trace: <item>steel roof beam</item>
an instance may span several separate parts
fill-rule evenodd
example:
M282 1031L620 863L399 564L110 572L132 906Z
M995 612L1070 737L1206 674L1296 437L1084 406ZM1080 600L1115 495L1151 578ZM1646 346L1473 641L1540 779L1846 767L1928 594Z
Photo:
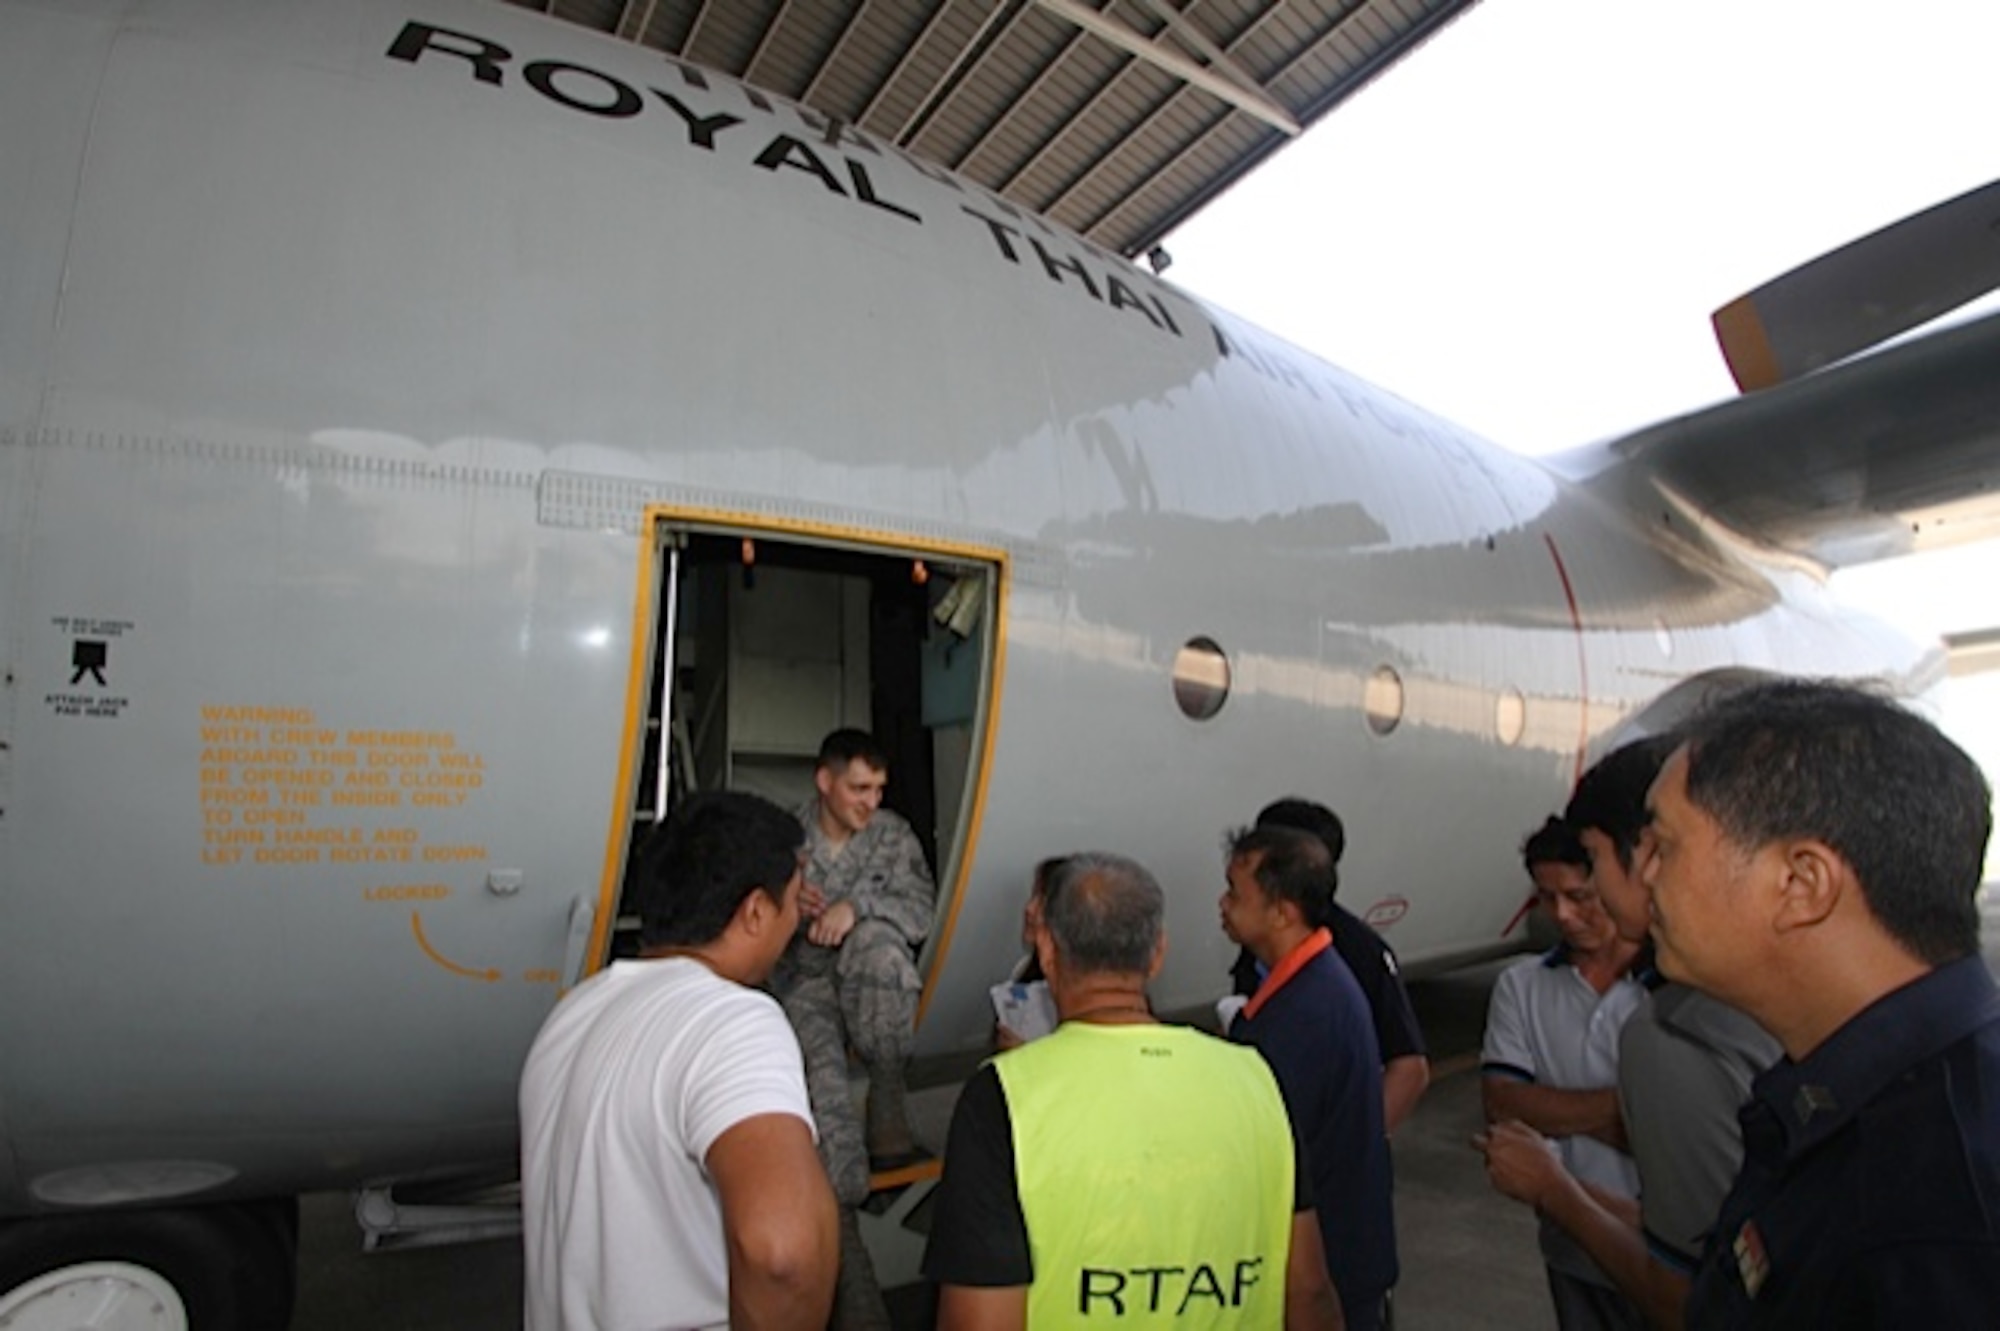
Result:
M1265 88L1237 61L1187 17L1201 0L1189 0L1185 9L1177 9L1165 0L1136 0L1163 22L1168 32L1178 41L1203 58L1216 73L1232 82L1245 91L1258 96L1267 96ZM1274 6L1264 11L1265 17L1276 10Z
M850 12L835 41L802 93L798 97L799 101L809 106L814 104L814 99L822 81L843 54L850 39L862 26L862 21L875 0L862 0Z
M1078 44L1085 40L1087 34L1080 28L1074 31L1055 55L1047 61L1027 86L977 135L973 141L950 165L955 169L964 169L996 135L1013 122L1015 116L1030 105L1039 95L1048 82L1058 74ZM998 187L997 192L1004 193L1010 177Z
M1090 163L1037 210L1051 216L1119 153L1131 147L1188 93L1184 85L1166 96L1138 121L1114 144ZM1228 43L1231 50L1244 46L1261 31L1265 23L1279 15L1283 5L1273 4L1261 12ZM1327 39L1322 33L1306 50L1295 53L1281 66L1274 78L1281 78ZM1196 142L1204 142L1215 130L1228 123L1232 112L1225 106L1220 118L1198 136ZM1147 173L1149 181L1156 178L1186 158L1184 149L1171 158L1168 165ZM1073 228L1087 237L1110 214L1100 214L1088 228L1080 226ZM1116 80L1107 80L1106 93Z
M1388 67L1427 41L1471 2L1461 3L1434 3L1419 22L1395 32L1389 47L1364 58L1358 66L1313 100L1303 111L1308 121L1316 121L1381 74ZM1152 225L1142 230L1131 247L1109 246L1134 255L1156 245L1218 195L1286 143L1283 138L1270 138L1239 156L1235 167L1220 174L1208 187L1173 205ZM1278 80L1339 36L1347 24L1366 13L1365 0L1344 13L1289 60L1272 77ZM1162 168L1155 171L1094 217L1086 227L1072 228L1093 239L1104 224L1118 216L1159 179ZM1212 138L1226 122L1226 116L1170 157L1170 164L1182 161L1200 145Z
M1303 126L1283 107L1259 89L1241 86L1233 79L1168 48L1103 13L1071 0L1033 0L1039 7L1148 62L1293 138L1303 133Z
M907 44L894 65L854 120L855 125L865 126L895 83L905 72L918 52L930 39L950 7L949 3L941 3L933 9L915 40ZM895 138L893 134L885 137Z
M637 0L626 0L614 33L639 46L644 46L644 35L650 27L659 0L647 0L637 23L628 34L626 30L627 22L637 4Z
M961 84L970 66L996 43L990 35L994 26L1006 13L1018 18L1020 0L1001 0L986 16L972 38L953 60L928 97L908 116L891 137L898 147L910 148L927 127L932 117L939 111Z
M794 6L792 0L782 0L769 18L757 43L739 76L744 82L754 87L764 87L754 76L755 68L771 48L776 34L784 21L793 11Z

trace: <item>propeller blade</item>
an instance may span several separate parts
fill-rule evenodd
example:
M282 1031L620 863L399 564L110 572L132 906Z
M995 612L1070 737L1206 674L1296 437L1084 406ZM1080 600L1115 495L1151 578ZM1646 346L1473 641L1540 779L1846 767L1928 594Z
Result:
M1780 276L1716 311L1711 319L1725 358L1740 389L1747 392L1787 381L1866 349L2000 287L2000 181L1995 181L1880 229Z

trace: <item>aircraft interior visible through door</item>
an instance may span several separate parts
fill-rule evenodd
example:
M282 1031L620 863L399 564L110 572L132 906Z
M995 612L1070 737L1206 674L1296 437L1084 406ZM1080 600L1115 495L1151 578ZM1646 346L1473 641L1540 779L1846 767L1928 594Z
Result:
M792 810L811 800L818 744L834 729L853 726L871 732L888 755L890 778L884 804L908 818L933 866L942 919L959 870L993 688L999 566L958 553L854 543L766 528L666 522L657 529L658 597L650 639L655 645L632 825L634 844L681 801L695 792L720 789L750 790ZM636 949L637 915L626 905L621 909L612 954L628 955Z

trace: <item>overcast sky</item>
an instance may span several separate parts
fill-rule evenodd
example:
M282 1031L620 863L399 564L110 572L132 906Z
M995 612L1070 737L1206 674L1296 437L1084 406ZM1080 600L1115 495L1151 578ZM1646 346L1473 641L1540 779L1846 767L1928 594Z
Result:
M1707 322L1713 308L1821 252L2000 175L2000 1L1977 0L1484 0L1168 239L1172 280L1381 385L1525 454L1561 451L1733 394ZM2000 546L1841 576L1843 591L1929 631L2000 625ZM1979 718L1989 772L2000 754L2000 707Z

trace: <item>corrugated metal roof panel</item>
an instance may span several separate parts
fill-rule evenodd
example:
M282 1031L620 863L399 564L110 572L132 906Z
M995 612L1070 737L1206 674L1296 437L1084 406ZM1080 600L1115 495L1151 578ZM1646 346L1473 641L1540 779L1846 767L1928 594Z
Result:
M575 14L570 20L605 33L611 31L621 12L622 7L618 0L579 0L574 6Z
M861 13L860 9L833 5L787 5L767 31L763 42L743 75L747 82L789 98L801 100L851 21Z
M703 7L691 34L692 46L684 52L676 52L694 63L709 66L740 77L762 42L765 32L786 6L783 0L719 0ZM561 17L568 0L558 0L554 12Z
M983 17L968 4L950 2L927 18L925 27L873 95L861 122L871 132L893 140L901 136L924 109L930 99L950 77L955 61L975 44Z
M1148 0L624 0L503 0L726 72L904 146L1124 254L1139 255L1288 139L1259 116L1196 84L1171 66L1174 59L1213 68L1201 49L1209 45L1301 124L1311 124L1464 9L1474 0L1169 0L1178 17L1168 24ZM1157 48L1143 58L1061 14L1065 3L1088 9Z

